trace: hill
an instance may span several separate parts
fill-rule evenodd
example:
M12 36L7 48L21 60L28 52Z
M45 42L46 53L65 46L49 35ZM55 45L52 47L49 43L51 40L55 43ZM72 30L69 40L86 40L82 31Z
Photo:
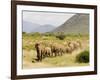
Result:
M68 34L72 33L75 34L79 33L84 34L88 34L89 32L89 15L87 14L77 14L73 16L63 24L58 27L51 32L56 32L54 33L59 32L63 32Z
M23 32L31 33L32 32L38 32L42 33L49 32L55 29L55 27L51 25L47 24L43 25L38 24L26 21L23 21Z

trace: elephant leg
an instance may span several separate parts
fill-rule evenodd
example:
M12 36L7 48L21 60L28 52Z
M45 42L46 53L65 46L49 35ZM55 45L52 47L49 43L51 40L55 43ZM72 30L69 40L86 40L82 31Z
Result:
M40 57L40 61L42 61L42 60L43 56L42 58L43 54L41 52Z
M61 57L63 54L63 52L61 52L60 55Z

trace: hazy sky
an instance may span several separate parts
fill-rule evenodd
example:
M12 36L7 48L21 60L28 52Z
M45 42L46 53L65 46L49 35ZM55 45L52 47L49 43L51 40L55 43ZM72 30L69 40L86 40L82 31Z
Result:
M27 11L23 11L23 20L26 21L38 24L43 25L49 24L54 26L57 27L62 24L67 20L74 15L76 14L68 13L62 13L48 12L41 12Z

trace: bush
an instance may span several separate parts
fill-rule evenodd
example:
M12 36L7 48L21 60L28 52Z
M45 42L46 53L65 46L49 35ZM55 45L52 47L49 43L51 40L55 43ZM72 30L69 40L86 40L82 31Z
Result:
M64 40L66 36L64 36L66 35L62 33L57 35L56 34L56 38L61 39L59 40Z
M80 63L88 63L89 61L89 51L84 51L82 52L76 56L76 61Z
M41 33L37 32L29 34L32 36L39 37L41 36Z
M47 32L42 35L46 36L54 36L54 34L49 32Z
M22 34L26 34L26 32L22 32Z

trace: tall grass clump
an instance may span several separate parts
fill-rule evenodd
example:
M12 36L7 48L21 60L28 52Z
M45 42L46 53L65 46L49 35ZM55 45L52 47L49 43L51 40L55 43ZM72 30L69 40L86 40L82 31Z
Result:
M86 50L82 52L76 56L76 61L80 63L88 63L89 61L89 52L90 51Z

